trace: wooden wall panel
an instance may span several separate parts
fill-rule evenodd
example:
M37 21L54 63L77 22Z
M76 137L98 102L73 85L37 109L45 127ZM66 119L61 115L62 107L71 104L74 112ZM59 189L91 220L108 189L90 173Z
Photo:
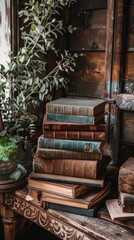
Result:
M98 0L77 0L75 5L75 9L78 10L82 10L87 9L85 10L90 9L97 9L106 8L107 6L107 0L102 0L104 1Z
M69 48L71 50L84 50L82 51L89 50L105 50L106 40L106 9L102 9L102 10L93 11L73 12L72 13L71 20L71 24L77 28L77 31L74 33L70 35ZM86 38L86 42L85 40Z
M126 142L122 142L119 149L120 155L119 153L118 164L120 167L130 156L134 157L134 145Z
M128 53L126 54L126 58L125 73L125 79L132 80L134 81L134 52L130 52L132 53Z
M129 5L127 12L127 50L132 51L134 51L134 5Z
M84 53L84 57L79 57L76 63L76 69L74 73L70 75L70 81L68 85L67 91L67 95L71 95L85 97L93 97L104 98L105 86L104 80L105 72L105 57L106 39L107 17L107 1L99 1L83 0L85 1L78 0L76 4L71 8L70 19L70 23L77 28L76 32L69 35L69 50L80 53Z
M68 95L84 96L91 97L96 97L103 98L104 90L104 71L105 71L104 67L105 53L96 53L91 52L93 53L86 53L84 57L80 57L77 62L76 68L77 70L71 75L68 90Z
M121 137L122 141L133 143L134 143L134 112L124 111L122 113L122 119L121 123L122 131L122 135Z

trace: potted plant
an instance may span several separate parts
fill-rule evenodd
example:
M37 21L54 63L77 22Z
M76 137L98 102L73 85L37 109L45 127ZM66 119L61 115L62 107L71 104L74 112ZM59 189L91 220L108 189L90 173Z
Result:
M29 0L24 9L19 12L19 16L24 18L24 27L20 29L21 31L21 37L23 41L23 47L19 49L18 53L14 56L13 53L10 53L10 60L5 68L1 63L0 68L0 109L3 121L3 129L0 133L0 147L7 150L8 140L11 150L11 145L16 151L18 146L23 146L25 149L27 141L35 134L37 116L33 114L31 110L39 105L42 101L51 99L52 95L52 91L54 88L65 87L67 83L67 75L69 71L74 71L76 54L70 54L70 52L66 50L61 53L59 49L57 49L55 43L59 35L68 30L64 28L62 19L60 19L60 13L64 8L65 6L69 6L75 2L74 0L43 0L39 1L33 0ZM47 72L47 59L45 62L44 60L50 51L54 53L56 59L55 66L51 71ZM13 160L16 156L7 156L7 158L2 159L0 154L0 162ZM67 27L71 33L74 30L72 26Z

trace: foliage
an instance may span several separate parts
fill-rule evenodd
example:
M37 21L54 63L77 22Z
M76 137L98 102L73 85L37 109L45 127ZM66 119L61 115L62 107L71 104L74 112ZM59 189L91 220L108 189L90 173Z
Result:
M67 30L64 28L60 13L64 8L65 6L69 6L75 2L75 0L43 0L39 1L33 0L29 0L24 9L19 12L19 16L24 19L24 26L21 30L21 37L23 41L23 47L19 49L17 55L10 54L10 60L7 64L7 67L0 65L0 99L1 103L0 108L4 123L4 129L0 134L0 136L14 137L17 143L21 143L31 136L35 133L36 117L30 113L29 109L37 106L42 101L51 99L52 88L66 87L67 82L67 75L70 71L74 71L75 65L75 59L77 58L77 54L72 55L69 51L65 50L63 53L57 48L55 43L58 37L68 30L71 34L75 29L70 25ZM56 57L56 66L49 72L47 72L47 60L45 61L46 57L49 52L53 52Z

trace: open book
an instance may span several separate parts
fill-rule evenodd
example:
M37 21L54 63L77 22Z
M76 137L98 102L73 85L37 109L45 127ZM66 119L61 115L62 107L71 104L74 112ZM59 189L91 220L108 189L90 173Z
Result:
M134 219L134 213L130 213L122 212L122 209L119 204L119 200L117 199L110 199L106 200L106 206L108 210L112 220L118 220L116 219L121 220Z

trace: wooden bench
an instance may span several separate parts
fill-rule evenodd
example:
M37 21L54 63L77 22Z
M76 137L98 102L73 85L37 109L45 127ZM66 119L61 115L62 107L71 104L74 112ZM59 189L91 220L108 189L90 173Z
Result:
M101 219L95 218L91 218L77 215L48 209L44 209L37 203L33 201L27 201L26 199L27 193L24 189L24 193L22 196L22 191L18 190L14 192L4 193L0 193L0 211L2 218L4 226L4 230L5 240L15 240L15 225L17 218L18 214L35 223L46 230L57 236L61 239L68 240L129 240L134 240L134 231L117 225Z

